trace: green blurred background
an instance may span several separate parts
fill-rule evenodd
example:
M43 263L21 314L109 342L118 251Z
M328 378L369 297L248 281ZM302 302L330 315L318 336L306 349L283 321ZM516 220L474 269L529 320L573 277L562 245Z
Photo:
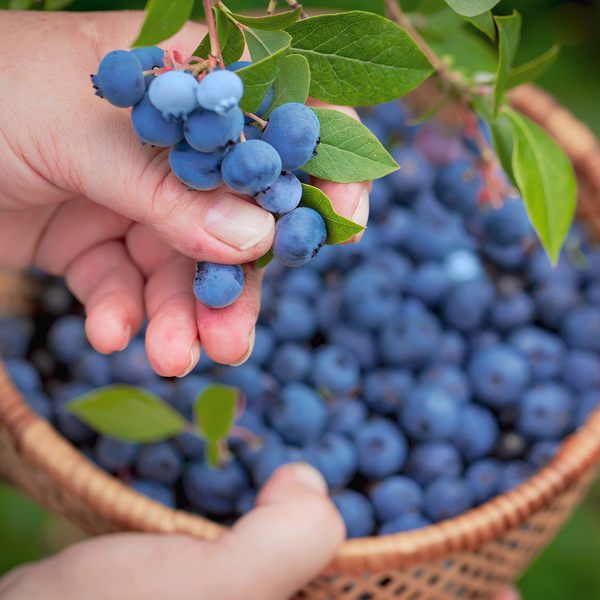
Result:
M520 64L544 52L556 41L563 47L555 65L539 82L600 136L600 67L598 60L600 53L600 0L565 1L561 0L502 0L495 10L496 14L509 14L515 7L524 16L522 40L516 64ZM518 582L525 600L563 600L570 597L579 600L600 600L600 479L586 501L552 543ZM0 483L0 575L17 565L44 557L79 539L80 535L72 526L53 517ZM145 0L113 1L76 0L69 8L75 10L92 10L116 8L143 8ZM373 9L375 4L383 5L380 0L306 0L305 7L326 5L332 7ZM226 4L235 10L266 7L267 0L232 0ZM418 0L403 0L402 5L409 11ZM0 7L8 3L0 0Z

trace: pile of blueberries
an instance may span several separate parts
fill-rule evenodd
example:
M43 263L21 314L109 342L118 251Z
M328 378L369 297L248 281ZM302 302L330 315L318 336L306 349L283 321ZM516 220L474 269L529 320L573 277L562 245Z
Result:
M34 408L99 465L158 501L229 523L252 507L257 490L277 467L289 461L306 461L322 472L351 537L407 531L454 516L520 484L553 458L562 438L582 424L600 400L600 251L580 224L574 224L556 268L552 268L530 227L521 198L507 198L500 209L477 205L481 183L477 168L479 157L472 141L433 122L414 127L407 126L403 106L394 102L363 113L363 120L389 148L402 169L373 184L370 222L360 244L324 247L316 258L300 269L290 269L273 260L266 269L254 351L242 367L220 366L203 355L193 373L180 380L162 379L152 372L144 350L143 332L123 351L104 357L86 344L83 318L60 280L44 279L35 323L17 319L0 320L0 348L12 377ZM139 446L99 436L64 409L64 402L114 380L139 385L159 394L190 420L193 401L205 385L216 381L241 388L248 404L229 440L232 459L213 470L203 460L203 441L188 433L158 444Z
M283 104L272 111L264 128L259 125L260 119L270 108L273 98L273 87L269 90L256 113L257 121L238 108L244 92L243 80L234 72L252 65L244 60L198 75L193 74L195 64L165 70L165 52L156 46L125 51L112 51L103 58L92 80L97 95L122 108L130 107L133 128L143 144L169 148L169 161L172 172L190 190L212 191L225 183L234 192L252 196L257 204L277 216L272 253L286 266L300 266L314 257L327 239L326 223L318 212L307 207L299 207L303 192L301 182L295 174L315 154L320 138L320 123L314 111L300 103ZM241 266L198 262L193 291L200 302L212 308L222 308L234 302L244 289L244 274Z

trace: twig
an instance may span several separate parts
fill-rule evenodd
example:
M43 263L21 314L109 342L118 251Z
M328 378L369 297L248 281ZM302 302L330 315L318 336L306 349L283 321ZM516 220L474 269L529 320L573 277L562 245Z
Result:
M211 0L203 0L203 4L209 31L211 54L217 58L221 67L223 66L223 60L219 43L217 33L216 26L213 13Z
M275 11L277 7L278 3L278 0L270 0L269 3L267 10L267 14L268 16L272 15Z
M304 9L298 2L297 0L286 0L287 4L293 9L291 10L295 10L299 7L301 7L300 19L310 18L308 14Z
M263 130L266 125L267 125L267 121L264 120L255 115L255 114L244 111L243 110L244 115L249 117L251 118L260 125Z

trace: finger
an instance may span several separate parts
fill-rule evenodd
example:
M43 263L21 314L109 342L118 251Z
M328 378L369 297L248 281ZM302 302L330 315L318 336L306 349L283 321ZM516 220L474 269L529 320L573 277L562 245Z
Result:
M131 338L133 332L140 328L143 320L143 277L129 257L122 242L112 241L94 247L73 262L66 272L67 284L74 294L86 306L86 333L91 344L100 352L107 354L124 348Z
M366 228L369 212L369 198L372 182L366 182L346 184L342 184L311 177L311 183L320 189L331 199L336 212L362 226ZM357 112L352 107L330 105L321 101L309 98L306 105L338 110L360 122ZM362 237L362 231L345 243L357 243Z
M264 269L255 270L251 264L242 264L245 280L242 294L234 303L227 307L219 309L211 309L197 302L197 323L202 346L209 357L216 362L238 366L247 360L251 354L254 344L255 327L260 308L261 285Z
M516 588L511 586L512 587L507 588L494 597L493 600L521 600L522 597L520 593Z

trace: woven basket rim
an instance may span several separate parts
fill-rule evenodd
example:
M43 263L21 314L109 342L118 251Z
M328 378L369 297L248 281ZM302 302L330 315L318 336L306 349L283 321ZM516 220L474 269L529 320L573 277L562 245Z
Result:
M566 490L600 458L600 406L581 428L563 440L557 456L545 467L519 486L456 517L414 531L346 540L324 574L347 574L395 569L420 562L443 558L452 552L477 550L484 543L498 538L508 531L521 526L533 514ZM31 412L8 376L0 356L0 424L6 427L19 453L36 466L45 470L56 484L63 486L78 499L91 505L98 514L131 530L188 533L206 539L214 539L228 529L201 516L167 508L137 492L90 461L48 423ZM563 147L573 162L580 179L585 179L596 198L600 197L600 148L594 135L547 94L527 83L511 93L511 101L519 108L535 105L529 116L546 127ZM553 119L561 128L554 131L544 118L554 118L558 112L560 118ZM584 142L585 153L573 138L575 131ZM565 127L565 114L571 118L566 120L572 127ZM588 152L594 153L595 162L589 159Z

